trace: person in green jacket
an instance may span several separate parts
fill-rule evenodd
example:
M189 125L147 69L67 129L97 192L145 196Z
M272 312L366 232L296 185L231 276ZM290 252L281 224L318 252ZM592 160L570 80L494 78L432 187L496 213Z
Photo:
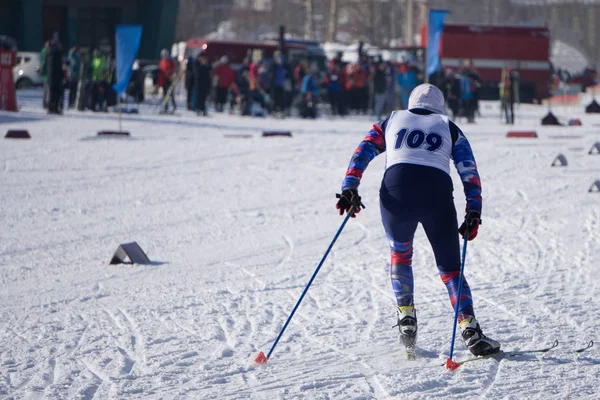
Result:
M43 108L48 109L49 91L47 79L48 75L47 62L47 55L49 47L49 40L46 40L42 49L40 53L40 75L42 79L43 83Z
M92 110L97 112L97 105L100 105L100 111L106 111L105 100L105 95L107 82L106 81L107 70L106 69L106 60L104 56L97 48L93 53L93 57L91 65L92 69L92 82L93 86L92 91Z

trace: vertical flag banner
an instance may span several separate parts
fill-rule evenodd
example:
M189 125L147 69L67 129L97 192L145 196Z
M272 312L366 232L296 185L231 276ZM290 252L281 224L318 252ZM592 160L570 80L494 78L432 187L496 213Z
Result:
M440 51L440 42L443 31L444 21L445 15L449 12L446 10L430 10L429 15L427 42L427 76L429 76L441 68L439 53Z
M116 28L116 61L117 83L113 87L119 96L123 94L127 88L131 77L133 64L137 56L142 34L142 25L118 25Z

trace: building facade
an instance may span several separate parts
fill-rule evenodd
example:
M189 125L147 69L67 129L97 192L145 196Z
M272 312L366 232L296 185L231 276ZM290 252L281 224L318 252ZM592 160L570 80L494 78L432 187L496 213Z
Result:
M103 48L114 53L115 29L118 24L141 24L143 28L142 40L138 54L139 58L157 59L162 48L170 49L175 37L179 0L0 0L0 35L7 35L15 38L20 51L39 51L45 41L57 32L63 45L67 48L76 45L86 49Z

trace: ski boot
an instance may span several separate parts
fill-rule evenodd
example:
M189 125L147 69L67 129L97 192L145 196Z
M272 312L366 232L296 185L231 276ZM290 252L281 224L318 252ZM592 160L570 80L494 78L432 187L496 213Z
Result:
M466 316L458 323L462 331L462 337L467 347L474 356L483 356L499 352L501 347L500 343L484 335L477 320L474 316Z
M412 360L416 358L417 323L415 307L411 305L409 306L398 306L397 313L398 321L395 327L399 327L399 341L405 347L407 359Z

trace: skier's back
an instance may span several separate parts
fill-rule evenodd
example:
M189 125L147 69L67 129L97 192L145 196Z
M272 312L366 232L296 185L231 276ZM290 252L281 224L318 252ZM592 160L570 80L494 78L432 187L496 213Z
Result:
M410 95L408 110L394 112L387 118L372 128L353 155L342 186L342 194L337 206L341 215L353 206L356 214L360 209L360 198L357 191L363 172L372 159L386 150L386 168L380 191L380 201L382 220L391 248L391 278L398 308L398 323L401 341L410 349L415 345L417 330L417 321L413 298L413 278L412 265L413 239L417 224L421 223L432 246L441 279L446 285L453 307L456 303L459 283L460 261L459 243L457 231L470 240L476 238L482 208L481 185L470 144L460 129L444 115L444 97L440 90L428 83L416 87ZM458 320L465 343L473 354L482 355L499 352L500 344L484 335L475 317L470 287L464 278L458 309ZM452 158L462 181L467 201L465 221L459 230L452 192L453 188L449 165Z

